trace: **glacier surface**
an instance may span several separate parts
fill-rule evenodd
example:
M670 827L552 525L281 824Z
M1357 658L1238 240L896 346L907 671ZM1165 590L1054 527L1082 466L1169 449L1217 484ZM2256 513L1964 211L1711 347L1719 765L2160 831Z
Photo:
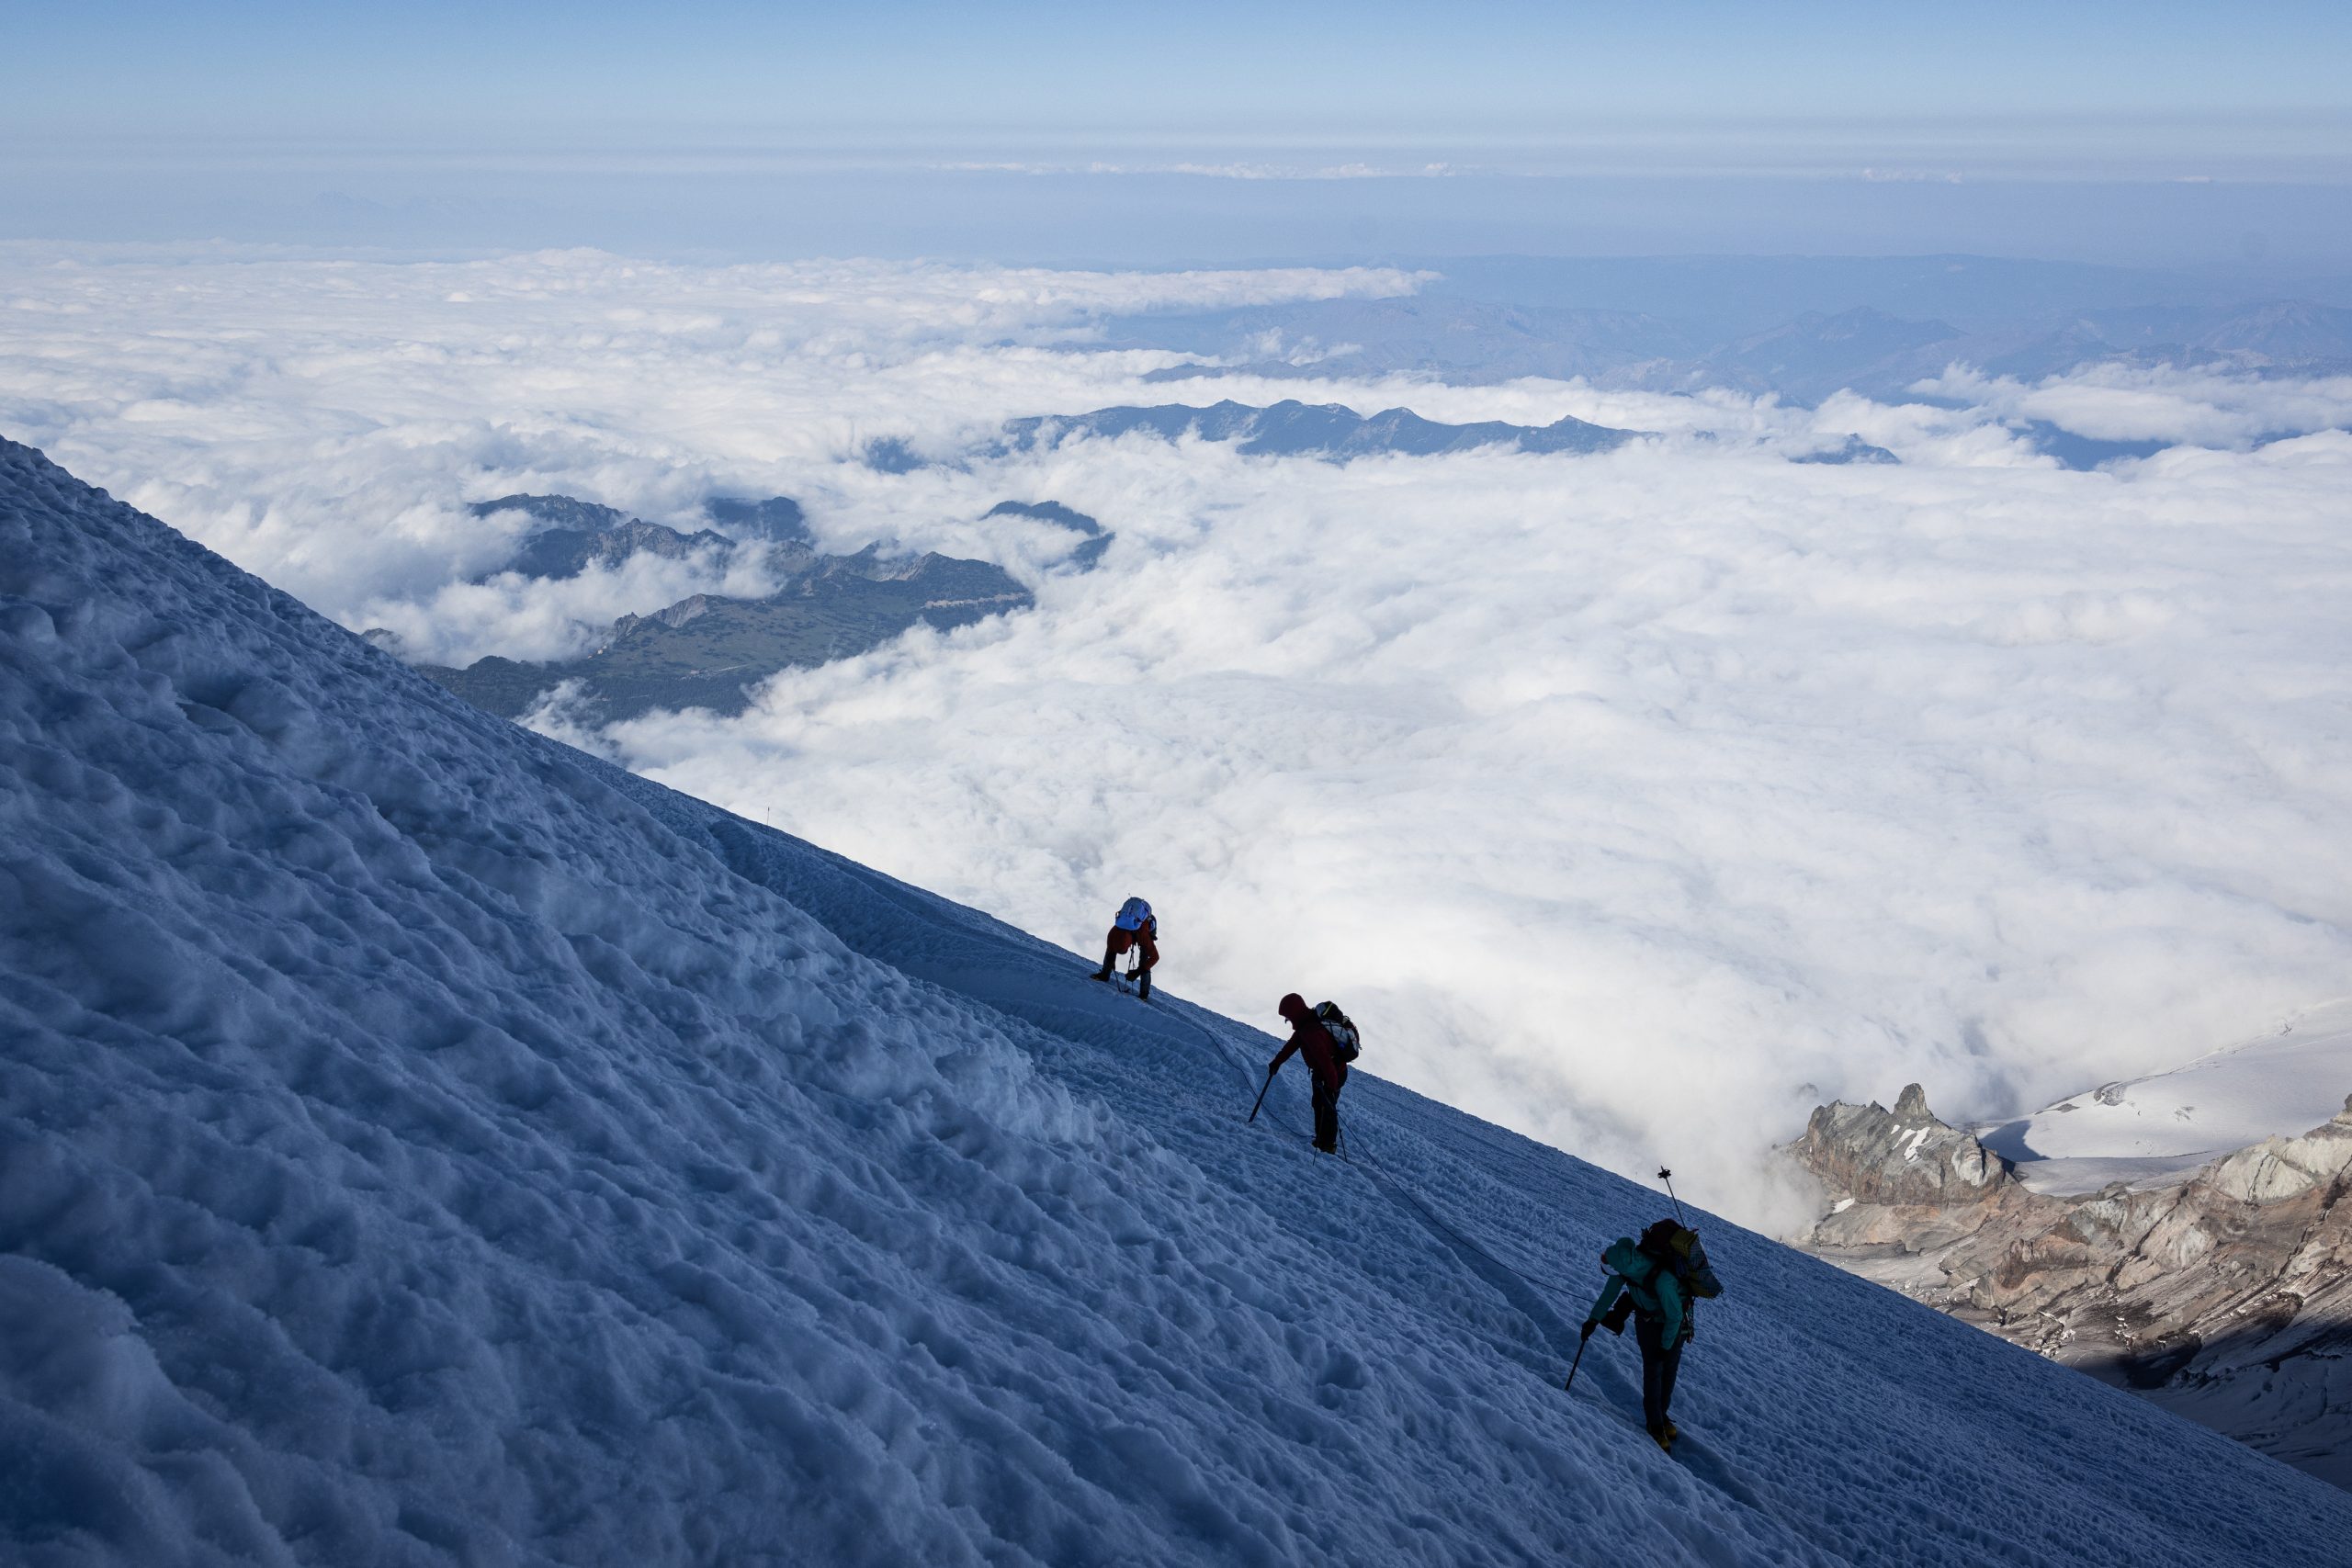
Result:
M2340 1092L2352 1084L2352 998L2301 1010L2268 1034L2214 1051L2179 1067L2073 1095L2022 1118L1974 1128L1985 1145L2015 1162L2020 1177L2035 1190L2061 1194L2091 1193L2114 1181L2142 1186L2160 1182L2271 1136L2295 1136L2331 1119L2346 1103Z

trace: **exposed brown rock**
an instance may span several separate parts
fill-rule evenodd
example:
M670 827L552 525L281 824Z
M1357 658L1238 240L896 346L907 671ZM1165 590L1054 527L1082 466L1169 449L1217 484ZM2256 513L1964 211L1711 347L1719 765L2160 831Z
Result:
M2010 1179L2007 1163L1985 1149L1973 1135L1943 1123L1929 1112L1921 1087L1915 1083L1905 1088L1892 1113L1874 1103L1861 1108L1838 1102L1816 1109L1795 1148L1798 1158L1839 1196L1850 1197L1858 1203L1938 1207L1975 1204L1996 1198L1998 1186Z
M2052 1358L2126 1386L2338 1484L2352 1485L2352 1097L2343 1114L2301 1136L2270 1138L2162 1184L2067 1198L2034 1193L1970 1134L1935 1119L1915 1084L1899 1096L1894 1111L1837 1103L1818 1108L1789 1153L1818 1180L1833 1206L1799 1243L1818 1255Z

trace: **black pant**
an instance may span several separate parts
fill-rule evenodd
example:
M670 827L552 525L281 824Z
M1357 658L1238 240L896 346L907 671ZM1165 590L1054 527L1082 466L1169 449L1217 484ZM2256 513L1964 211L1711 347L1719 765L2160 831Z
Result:
M1151 970L1155 958L1155 949L1145 943L1143 961L1136 974L1137 995L1148 999L1150 992ZM1098 977L1107 979L1113 976L1116 963L1126 950L1117 944L1117 932L1115 929L1107 948Z
M1635 1325L1636 1337L1643 1363L1644 1414L1648 1430L1654 1435L1663 1434L1668 1420L1668 1413L1673 1393L1683 1347L1679 1341L1669 1349L1662 1345L1663 1319L1636 1314Z
M1328 1085L1320 1076L1313 1077L1314 1146L1324 1153L1335 1152L1339 1130L1336 1104L1339 1089L1335 1085Z

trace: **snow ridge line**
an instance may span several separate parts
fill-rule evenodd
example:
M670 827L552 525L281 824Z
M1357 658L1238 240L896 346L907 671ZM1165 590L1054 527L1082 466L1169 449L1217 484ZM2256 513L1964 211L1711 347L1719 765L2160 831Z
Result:
M1220 1032L1211 1029L1195 1019L1171 1011L1170 1015L1187 1024L1210 1040L1223 1056L1232 1062L1244 1079L1246 1089L1255 1089L1261 1081L1237 1047ZM1277 1106L1273 1115L1283 1118L1283 1124L1290 1131L1296 1133L1299 1129Z
M1453 1241L1469 1248L1489 1268L1506 1272L1537 1293L1539 1303L1548 1293L1572 1293L1572 1288L1562 1281L1539 1279L1504 1259L1466 1235L1441 1221L1418 1195L1403 1194L1420 1212L1428 1222L1441 1227ZM1226 1035L1183 1015L1170 1013L1207 1037L1240 1071L1249 1086L1254 1089L1259 1080ZM1521 1150L1507 1147L1498 1140L1480 1139L1481 1147L1505 1156L1521 1171L1533 1173L1545 1182L1555 1182L1558 1173L1544 1169ZM1361 1162L1352 1156L1343 1130L1341 1137L1341 1159L1363 1166L1379 1180L1383 1171L1368 1150ZM1385 1190L1398 1180L1391 1176L1382 1183ZM1299 1131L1285 1119L1290 1131Z
M1420 1222L1474 1271L1498 1288L1514 1306L1540 1326L1558 1354L1573 1357L1574 1346L1562 1349L1563 1342L1576 1338L1548 1303L1549 1295L1569 1292L1564 1281L1540 1280L1517 1268L1440 1216L1429 1203L1381 1164L1358 1140L1361 1159L1346 1153L1340 1157L1362 1168L1392 1201L1413 1211ZM1205 1036L1249 1078L1250 1070L1227 1038L1193 1020L1174 1014ZM1525 1170L1533 1164L1513 1151L1516 1161ZM1514 1285L1504 1285L1497 1274L1509 1276ZM1342 1150L1348 1145L1342 1134Z

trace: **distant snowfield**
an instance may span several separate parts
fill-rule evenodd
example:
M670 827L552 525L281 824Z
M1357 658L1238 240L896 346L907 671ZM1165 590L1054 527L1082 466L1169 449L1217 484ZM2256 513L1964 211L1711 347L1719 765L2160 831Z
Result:
M2181 1067L2073 1096L2021 1119L1987 1127L1979 1133L1989 1147L2018 1162L2020 1176L2040 1191L2091 1191L2109 1182L2156 1179L2272 1136L2308 1131L2342 1111L2352 1087L2352 1001L2340 1001L2297 1015L2264 1037L2215 1052Z
M471 651L534 652L684 591L662 573L506 595L448 587L505 549L462 504L511 491L561 491L680 520L710 493L797 495L832 548L882 537L1000 561L1038 585L1036 612L777 680L741 720L651 719L606 736L543 726L665 782L1081 946L1125 896L1148 895L1166 919L1170 983L1245 1017L1294 986L1344 1000L1401 1081L1632 1173L1670 1163L1756 1219L1776 1217L1754 1160L1826 1099L1882 1100L1914 1079L1953 1118L2010 1118L2089 1087L2168 1070L2343 993L2352 942L2352 388L2134 371L2030 387L1956 376L1939 405L1605 394L1574 384L1268 383L1261 392L1540 424L1566 413L1660 434L1610 457L1285 462L1146 442L1094 443L1007 462L881 475L849 459L877 435L949 455L1006 417L1174 398L1139 378L1170 356L1086 349L1098 313L1414 288L1396 274L1070 274L842 263L784 268L668 268L581 253L416 266L283 258L63 258L17 248L0 256L0 430L27 438L354 628L386 620ZM1101 572L1047 578L986 510L1003 499L1064 501L1119 534ZM2194 443L2095 473L2064 472L2002 423L2021 416ZM1785 460L1852 433L1899 454L1903 467L1805 468Z
M1086 981L1081 955L481 715L265 585L11 445L0 444L0 1560L34 1564L1052 1563L1917 1565L1982 1562L2123 1568L2331 1562L2352 1529L2352 1496L1701 1212L1726 1295L1703 1308L1676 1406L1684 1441L1668 1460L1641 1432L1631 1342L1598 1336L1563 1393L1600 1247L1657 1213L1659 1196L1362 1072L1342 1098L1351 1162L1309 1151L1295 1067L1246 1122L1271 1038L1168 993L1148 1007Z

